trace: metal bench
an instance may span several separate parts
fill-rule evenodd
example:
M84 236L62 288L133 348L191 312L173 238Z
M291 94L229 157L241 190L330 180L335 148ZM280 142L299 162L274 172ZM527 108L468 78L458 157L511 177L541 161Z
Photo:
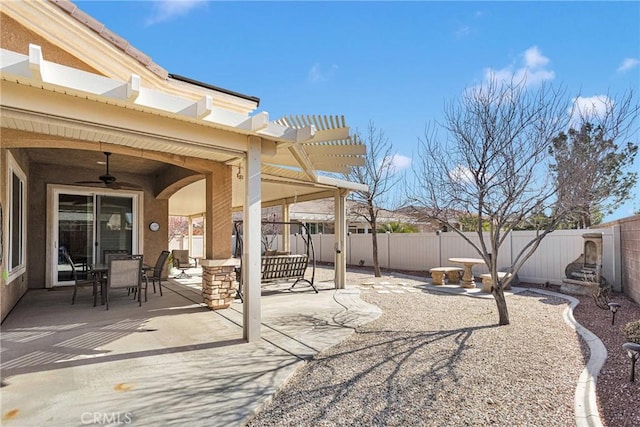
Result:
M261 283L266 283L283 280L289 280L296 279L291 288L301 281L305 281L311 285L317 293L318 292L314 284L310 281L304 278L308 263L308 255L299 254L297 255L286 255L264 256L261 259Z
M269 284L284 281L295 280L289 289L293 289L299 282L305 282L309 284L317 294L319 292L314 283L314 275L312 275L311 280L304 278L306 272L309 260L309 256L305 254L288 254L286 255L270 255L261 257L261 284ZM242 282L240 279L240 287L238 291L239 298L243 301L243 295ZM237 269L236 273L240 278L241 270Z

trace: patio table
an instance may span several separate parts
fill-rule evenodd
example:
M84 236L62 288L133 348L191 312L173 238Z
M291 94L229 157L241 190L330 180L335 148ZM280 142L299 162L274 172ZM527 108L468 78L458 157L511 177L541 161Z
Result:
M98 279L101 279L105 277L108 271L108 265L103 263L98 263L100 264L92 264L88 271L88 273L100 278Z
M97 264L92 264L88 270L88 274L92 274L98 281L100 286L101 300L101 305L105 305L105 291L104 287L106 284L105 278L108 272L108 265L103 263L99 263Z
M97 264L92 264L88 272L98 278L101 288L101 303L103 306L105 302L104 299L105 291L104 286L106 286L106 282L105 278L108 272L108 264L102 263ZM147 272L153 269L154 267L144 264L143 264L141 268L141 272L145 281L149 280L146 277Z
M485 260L478 258L448 258L449 262L458 264L462 264L464 269L463 275L460 286L464 288L474 288L476 287L473 274L472 273L472 266L479 264L485 264Z

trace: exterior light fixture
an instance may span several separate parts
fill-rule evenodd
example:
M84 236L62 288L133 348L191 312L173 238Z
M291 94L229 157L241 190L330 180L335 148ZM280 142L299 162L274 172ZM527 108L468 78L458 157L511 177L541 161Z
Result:
M628 355L632 362L630 380L633 383L635 379L635 365L637 361L640 357L640 344L631 342L627 342L623 344L623 348L627 351Z
M609 309L612 313L612 325L614 325L615 321L615 317L616 313L621 306L621 304L612 302L613 303L608 303Z

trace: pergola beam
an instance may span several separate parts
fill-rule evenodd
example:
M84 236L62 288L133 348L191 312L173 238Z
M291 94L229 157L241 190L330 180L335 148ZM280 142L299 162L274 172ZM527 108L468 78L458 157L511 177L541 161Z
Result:
M309 178L313 182L317 181L317 177L314 166L309 158L300 147L296 145L293 145L288 148L290 152L296 160L301 168L304 172Z
M254 133L277 141L294 143L308 140L314 136L315 130L313 126L308 126L298 129L268 121L268 115L262 112L253 117L223 108L213 106L213 98L208 95L196 101L180 96L141 86L139 76L132 76L129 82L124 82L44 60L40 46L30 45L28 56L3 49L0 50L0 75L3 79L25 84L36 83L46 89L94 100L121 103L124 107L128 104L166 114L180 116L212 124L224 129L246 134Z

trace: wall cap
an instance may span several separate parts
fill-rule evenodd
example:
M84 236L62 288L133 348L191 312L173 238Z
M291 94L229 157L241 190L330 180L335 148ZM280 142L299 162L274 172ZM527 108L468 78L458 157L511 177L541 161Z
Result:
M200 259L199 264L203 267L220 267L231 266L235 267L240 266L240 259L236 258L231 258L227 259Z

